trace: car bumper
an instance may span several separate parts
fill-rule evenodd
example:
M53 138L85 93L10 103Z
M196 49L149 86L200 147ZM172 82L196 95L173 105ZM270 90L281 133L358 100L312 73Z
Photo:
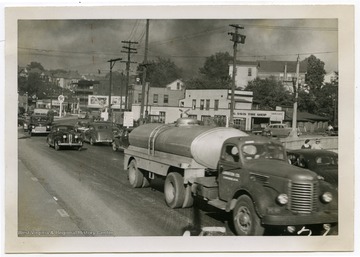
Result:
M111 143L114 141L111 139L96 139L95 142L98 143Z
M67 143L69 142L63 143L59 142L58 145L61 146L77 147L78 147L83 145L82 141L81 143Z
M263 224L270 225L281 225L285 226L292 225L309 225L318 224L333 223L337 223L338 221L338 213L333 211L334 212L319 212L314 214L304 215L298 214L300 215L268 215L264 217L263 216L262 222Z
M48 131L46 128L40 127L35 127L37 128L32 128L31 131L31 133L36 134L41 134L50 133L50 128Z

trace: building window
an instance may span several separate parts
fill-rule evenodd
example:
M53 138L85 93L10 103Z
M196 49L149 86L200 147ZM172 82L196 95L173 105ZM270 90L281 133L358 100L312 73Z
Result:
M158 94L154 94L153 97L153 103L158 103Z
M188 119L189 118L197 120L197 115L188 115Z
M192 109L195 110L196 108L196 99L193 99L192 102Z
M246 121L244 118L239 118L241 119L234 119L234 127L239 129L243 131L245 131Z
M248 68L248 76L250 76L251 78L252 74L252 68Z
M219 100L214 100L214 109L215 111L218 110L219 106Z
M206 110L209 110L210 108L210 99L206 99Z
M201 99L200 102L200 110L204 110L204 99Z
M138 95L138 103L141 103L142 99L142 94L140 92Z
M177 82L177 90L181 89L180 88L180 82Z
M164 95L164 104L168 104L169 96L168 95Z

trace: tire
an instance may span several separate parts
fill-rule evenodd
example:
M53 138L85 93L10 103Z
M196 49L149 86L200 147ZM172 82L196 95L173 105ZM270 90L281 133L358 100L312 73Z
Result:
M164 190L166 204L171 208L177 208L182 207L184 202L185 196L185 190L183 177L178 173L177 172L173 172L168 174L165 181Z
M58 141L54 141L54 147L56 151L59 151L60 149L60 145L59 147Z
M261 221L255 210L254 205L251 198L246 195L241 195L237 200L235 207L233 211L233 222L235 230L237 235L244 236L259 236L264 234L264 228L261 224Z
M116 143L114 142L112 142L112 149L115 153L117 150Z
M134 188L139 188L143 186L144 181L144 177L140 170L137 167L136 161L134 160L132 160L128 166L128 177L130 185Z
M48 147L51 147L51 142L50 138L47 138Z
M192 206L193 204L194 199L193 198L191 190L191 186L189 183L185 188L185 190L184 195L185 193L184 201L182 207L183 208L188 208Z
M150 186L150 179L147 177L149 176L147 171L141 171L143 175L143 179L142 188L146 188Z

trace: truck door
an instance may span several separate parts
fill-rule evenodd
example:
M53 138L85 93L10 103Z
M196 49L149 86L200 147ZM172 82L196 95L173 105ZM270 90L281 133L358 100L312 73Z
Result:
M239 150L237 145L233 144L226 144L222 149L218 167L219 175L218 179L219 187L219 195L220 199L224 200L228 200L232 197L232 193L237 186L238 188L240 176L240 165Z

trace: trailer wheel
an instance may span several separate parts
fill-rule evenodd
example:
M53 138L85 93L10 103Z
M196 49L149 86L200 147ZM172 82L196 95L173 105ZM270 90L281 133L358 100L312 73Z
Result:
M235 207L233 211L233 222L237 235L252 236L256 236L263 235L265 230L261 223L260 219L255 210L254 205L250 197L246 195L241 195L237 200Z
M165 200L168 206L172 208L177 208L182 207L183 203L184 203L185 193L183 178L179 173L173 172L167 175L165 182L164 188Z
M182 208L187 208L192 206L193 204L193 198L191 190L191 186L192 185L188 184L185 189L185 193L184 191L185 197L184 202Z
M137 167L136 161L134 160L132 160L128 166L128 176L129 182L132 187L137 188L142 187L144 178L143 174L141 173Z

